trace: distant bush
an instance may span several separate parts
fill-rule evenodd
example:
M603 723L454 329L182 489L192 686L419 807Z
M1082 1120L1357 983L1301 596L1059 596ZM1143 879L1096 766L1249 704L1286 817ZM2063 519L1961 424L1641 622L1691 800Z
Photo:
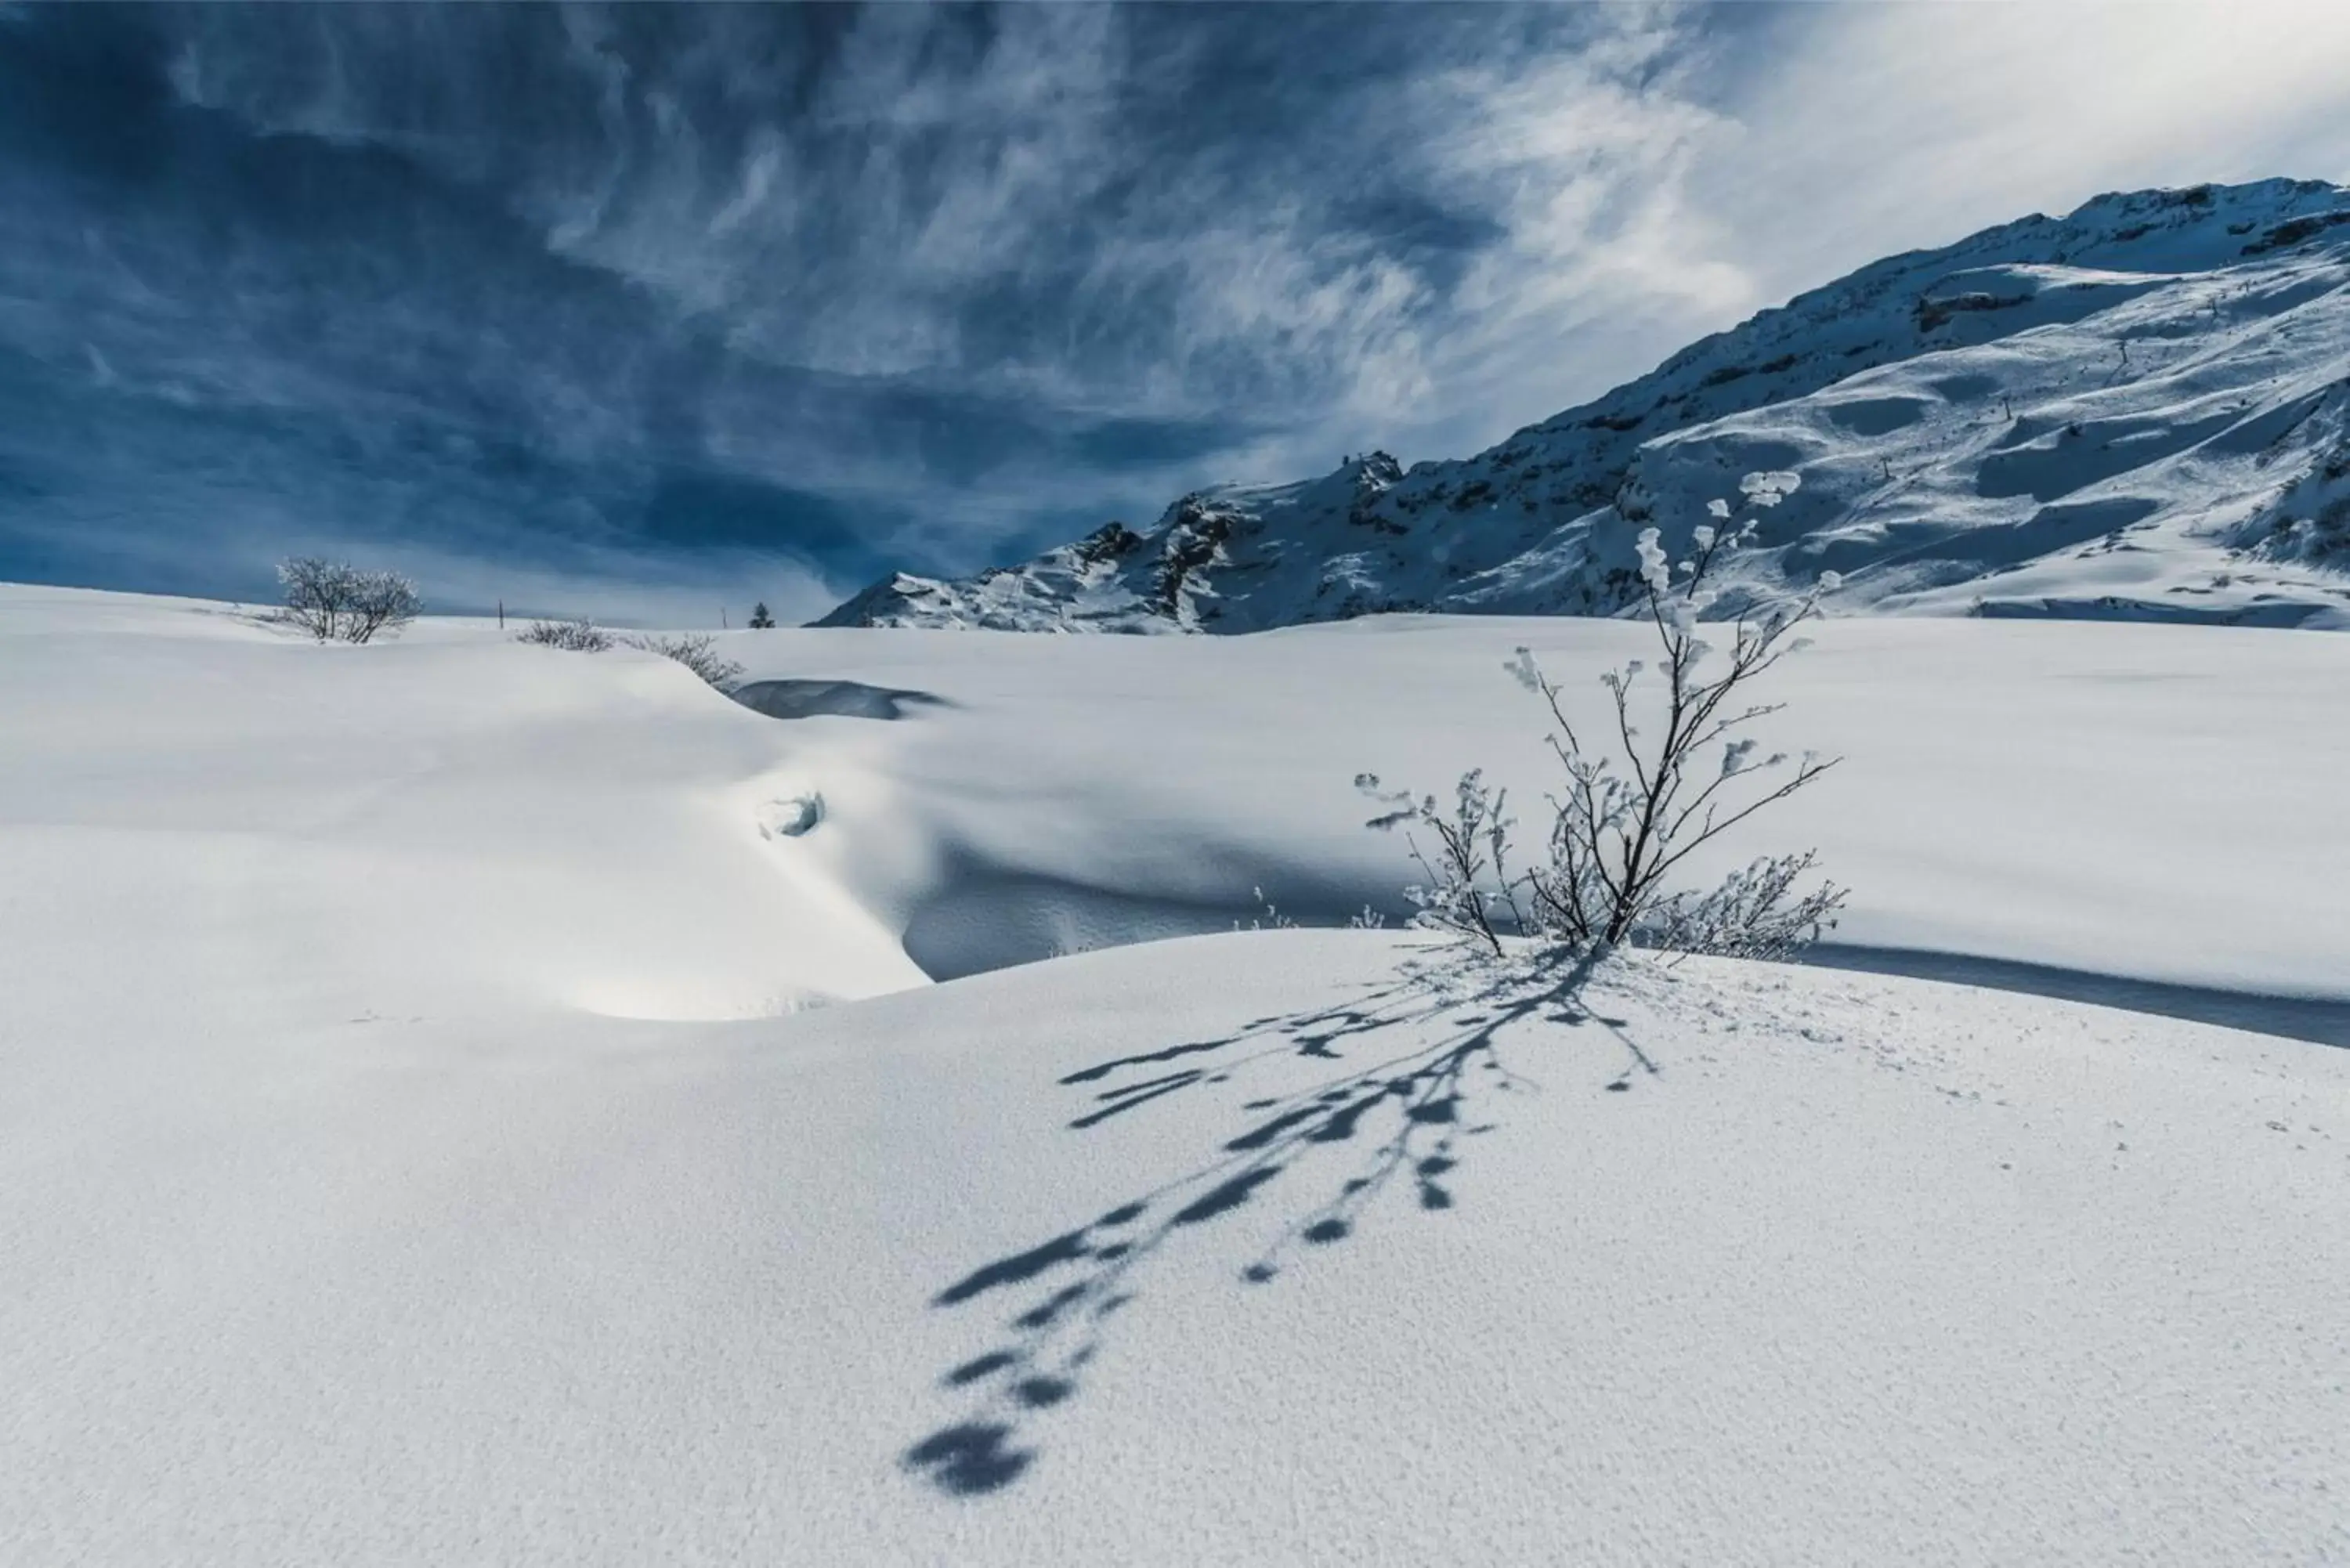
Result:
M599 652L610 649L614 640L612 635L586 618L566 621L538 621L516 635L515 640L525 644L552 648L569 651Z
M754 629L773 629L776 624L764 602L755 603L749 623L750 628Z
M719 655L713 637L697 634L629 636L621 639L626 645L660 655L681 663L711 686L722 691L731 689L745 672L744 666Z
M365 644L380 632L399 629L421 613L422 604L413 582L390 571L362 571L348 564L317 557L293 557L281 562L276 570L284 590L285 605L278 618L319 640Z

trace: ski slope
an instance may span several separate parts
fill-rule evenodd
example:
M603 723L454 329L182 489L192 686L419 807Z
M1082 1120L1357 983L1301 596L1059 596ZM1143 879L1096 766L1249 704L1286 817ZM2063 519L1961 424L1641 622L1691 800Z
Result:
M1814 969L1623 959L1577 982L1446 971L1407 932L1255 929L1253 888L1309 917L1395 898L1402 846L1362 829L1356 771L1442 782L1472 762L1534 784L1539 735L1500 661L1525 640L1558 672L1634 650L1623 622L1397 618L1218 640L773 631L724 639L766 686L757 712L647 654L525 649L481 622L432 621L369 649L312 647L225 605L5 587L0 631L0 1560L60 1563L1677 1563L2325 1562L2350 1555L2350 1343L2334 1305L2350 1289L2350 1054L2304 1041L1986 990ZM2199 628L1881 619L1832 623L1785 672L1787 742L1844 750L1848 763L1737 852L1812 842L1856 896L1844 939L2338 1002L2345 841L2330 811L2349 639Z

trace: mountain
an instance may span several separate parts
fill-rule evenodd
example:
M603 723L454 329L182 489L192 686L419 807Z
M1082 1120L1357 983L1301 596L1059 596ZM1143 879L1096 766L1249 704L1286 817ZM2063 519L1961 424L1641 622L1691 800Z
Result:
M1650 524L1684 537L1714 499L1769 498L1729 609L1749 596L1840 575L1828 611L2088 617L2350 628L2350 190L2322 182L2278 181L2099 196L2062 219L2035 215L1937 249L1890 257L1689 347L1650 373L1464 460L1401 465L1378 452L1299 483L1213 487L1179 499L1147 533L1116 523L1022 565L950 581L899 574L864 590L816 624L1080 631L1247 631L1389 611L1606 615L1624 607L1635 586L1633 539Z

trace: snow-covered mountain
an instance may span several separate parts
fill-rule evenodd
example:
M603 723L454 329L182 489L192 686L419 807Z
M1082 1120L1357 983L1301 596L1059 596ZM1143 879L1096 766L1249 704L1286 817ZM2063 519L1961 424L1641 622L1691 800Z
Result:
M1115 523L1023 565L952 581L899 575L858 595L818 624L1050 630L1244 631L1393 610L1607 615L1627 603L1641 526L1691 527L1712 499L1772 491L1747 571L1763 586L1841 575L1829 610L2179 618L2265 625L2350 627L2350 189L2322 182L2282 181L2101 196L2060 220L2036 214L1948 246L1889 258L1683 349L1651 373L1465 460L1400 464L1378 452L1301 483L1218 487L1182 497L1146 533Z

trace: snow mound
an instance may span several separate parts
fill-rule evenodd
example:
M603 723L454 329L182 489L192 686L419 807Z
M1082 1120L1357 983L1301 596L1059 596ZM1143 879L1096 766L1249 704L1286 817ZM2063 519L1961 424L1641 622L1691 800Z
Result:
M551 1004L627 1017L743 1018L923 982L892 931L827 877L761 843L758 805L811 788L781 726L731 702L670 660L623 649L591 656L519 645L490 628L426 621L414 637L368 648L321 647L189 602L0 587L0 877L40 918L6 923L0 979L54 964L100 993L123 953L161 965L206 950L203 989L257 998L305 993L304 1015L410 1011L421 996L442 1017ZM191 920L211 933L190 948Z
M1538 708L1503 670L1522 645L1559 678L1578 723L1606 724L1599 671L1654 653L1652 630L1621 619L1395 616L1240 638L1044 638L986 632L783 630L734 639L728 650L760 675L795 670L943 696L918 722L795 729L791 791L823 785L828 819L810 838L861 906L886 913L925 972L942 978L1130 940L1227 930L1263 919L1266 899L1306 924L1339 925L1369 904L1396 922L1410 913L1399 890L1420 877L1396 836L1366 832L1357 773L1438 790L1472 766L1526 803L1556 785ZM1854 892L1836 940L1873 950L1960 955L2183 987L2350 1002L2337 908L2350 879L2350 837L2333 830L2334 782L2350 775L2350 732L2334 717L2350 676L2350 639L2217 628L1917 618L1847 618L1810 628L1815 644L1773 672L1766 746L1843 756L1833 774L1690 872L1701 881L1764 851L1817 846L1826 870Z
M1410 876L1393 838L1362 832L1355 771L1431 779L1474 762L1533 788L1541 742L1503 661L1523 641L1554 671L1591 673L1643 647L1627 622L1398 617L1236 639L760 630L723 639L763 678L938 696L912 722L830 713L778 724L650 654L525 649L485 625L426 621L396 643L321 649L218 607L0 586L0 1562L245 1563L1845 1562L2312 1563L2345 1553L2350 1052L2134 1012L1873 974L1632 959L1579 976L1446 969L1397 932L1227 929L1284 911L1335 919ZM1791 737L1851 758L1777 820L1856 888L1848 940L2339 1002L2346 639L2198 628L1847 619L1786 668Z
M781 724L708 690L670 662L622 649L592 657L515 645L491 627L432 620L381 649L321 648L196 603L0 587L0 877L25 900L0 949L0 984L53 963L103 987L81 950L95 930L121 950L178 952L189 908L213 909L238 936L213 958L219 988L260 998L304 990L329 1017L393 1010L422 992L444 1013L548 1004L633 1017L754 1017L1104 946L1249 926L1273 904L1308 925L1409 913L1399 891L1419 876L1396 837L1364 831L1358 772L1438 789L1471 766L1530 801L1555 783L1534 707L1501 668L1523 644L1566 683L1570 712L1598 720L1598 670L1651 653L1645 628L1614 619L1385 617L1252 638L1054 639L982 633L775 630L726 636L723 651L791 691L924 694L898 723L831 711ZM2350 672L2350 640L2215 628L1858 618L1830 622L1774 678L1771 744L1845 756L1834 774L1689 873L1703 879L1766 849L1811 846L1854 895L1837 940L1872 950L1960 956L2204 990L2350 1001L2335 914L2350 873L2350 840L2327 830L2350 744L2334 710Z
M868 589L818 624L1072 631L1243 631L1399 610L1607 615L1627 605L1637 582L1632 540L1642 525L1685 531L1746 472L1793 472L1803 493L1764 514L1751 592L1811 584L1825 568L1842 577L1831 611L2034 615L2335 628L2350 626L2344 417L2350 355L2350 192L2321 182L2272 182L2099 197L2062 220L2035 215L1939 249L1891 257L1682 350L1653 372L1468 459L1400 466L1378 452L1302 484L1218 488L1185 497L1140 535L1118 524L1025 564L956 582L900 576Z
M1410 946L1385 934L1279 931L1121 950L751 1025L359 1021L283 1036L5 1033L0 1373L13 1401L0 1532L9 1562L774 1562L844 1563L1626 1562L2322 1563L2345 1546L2342 1295L2350 1289L2350 1054L1929 983L1708 963L1618 968L1576 986L1471 981L1439 996L1409 980Z

